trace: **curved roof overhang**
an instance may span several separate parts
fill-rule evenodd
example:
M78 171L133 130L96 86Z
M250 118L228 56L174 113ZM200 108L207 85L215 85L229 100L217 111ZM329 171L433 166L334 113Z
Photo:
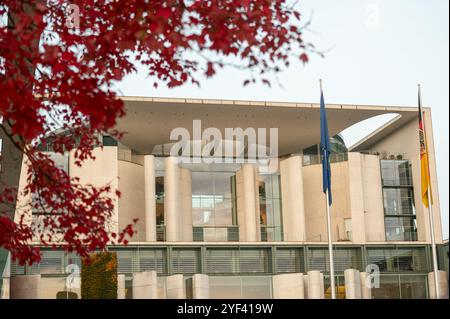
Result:
M123 118L119 119L116 128L120 131L126 133L120 142L142 154L151 154L155 145L170 143L170 135L172 130L177 127L186 128L193 138L193 120L201 120L202 130L209 127L216 127L225 137L225 128L267 128L278 128L278 152L280 156L299 152L305 148L320 142L320 131L319 104L246 101L163 98L121 97L125 104L126 114ZM353 150L361 149L374 142L373 138L380 139L417 117L417 108L410 107L353 105L327 104L327 114L330 137L357 123L375 116L396 112L398 116L389 123L361 142Z

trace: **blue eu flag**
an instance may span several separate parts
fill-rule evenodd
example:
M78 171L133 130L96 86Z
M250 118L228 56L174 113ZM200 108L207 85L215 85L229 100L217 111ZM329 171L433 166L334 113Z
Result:
M329 159L330 151L330 141L329 136L324 97L321 89L320 114L321 136L320 148L322 159L322 168L323 186L323 190L324 194L328 190L329 205L331 206L332 202L331 185L331 178L330 157Z

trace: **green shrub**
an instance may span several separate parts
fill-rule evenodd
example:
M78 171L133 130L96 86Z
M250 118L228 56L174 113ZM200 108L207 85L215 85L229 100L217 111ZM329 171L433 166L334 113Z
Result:
M106 252L100 252L91 255L90 258L83 258L81 274L81 299L117 299L117 257L116 253Z

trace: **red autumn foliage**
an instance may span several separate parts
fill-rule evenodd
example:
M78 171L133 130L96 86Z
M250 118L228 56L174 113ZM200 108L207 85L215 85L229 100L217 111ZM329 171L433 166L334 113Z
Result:
M211 77L222 67L231 65L260 74L279 72L288 67L290 56L298 56L303 63L308 61L307 53L312 47L303 41L299 14L284 0L113 0L109 1L87 0L1 0L0 5L0 16L8 16L8 23L0 26L0 106L1 128L4 134L28 160L27 183L24 193L38 197L34 209L44 210L39 228L24 221L23 216L12 216L0 210L0 246L11 252L13 258L22 264L40 261L39 248L29 244L38 230L41 245L73 251L84 257L95 249L103 250L110 243L127 243L134 232L131 224L117 234L108 231L108 221L113 213L114 205L110 195L114 191L110 186L98 187L84 185L61 169L37 146L50 143L56 153L74 152L77 165L92 157L92 150L100 133L107 133L120 138L120 133L113 130L116 120L124 115L124 106L113 89L114 82L135 71L137 63L143 64L156 87L159 81L173 88L189 82L197 85L199 76ZM15 190L6 186L1 187L0 204L13 203L16 197ZM257 81L252 75L244 84ZM263 83L270 84L267 79L262 79Z

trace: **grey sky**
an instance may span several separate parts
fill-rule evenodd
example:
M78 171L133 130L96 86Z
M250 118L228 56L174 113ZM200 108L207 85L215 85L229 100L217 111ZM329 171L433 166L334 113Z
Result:
M417 82L422 84L423 104L432 108L439 182L444 239L449 237L449 203L448 199L449 187L448 171L449 161L449 90L449 2L444 0L304 0L298 5L306 20L313 12L311 30L305 34L305 39L315 44L318 49L327 51L325 59L314 55L309 63L305 67L295 62L290 69L278 77L284 88L280 88L276 83L270 88L260 85L243 87L244 73L231 69L222 70L213 79L203 80L201 88L188 85L180 88L172 89L161 87L156 90L151 87L152 80L147 78L144 72L129 77L117 85L123 95L236 99L309 102L319 102L318 81L321 77L324 81L325 98L328 103L339 103L413 106L417 105ZM384 121L372 120L371 123L356 127L345 132L345 141L350 145Z

